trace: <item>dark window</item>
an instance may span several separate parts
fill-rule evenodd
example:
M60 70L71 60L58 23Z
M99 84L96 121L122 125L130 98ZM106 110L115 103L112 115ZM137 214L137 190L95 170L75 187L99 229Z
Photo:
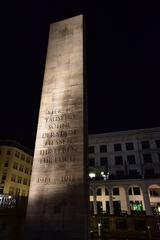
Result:
M137 170L135 169L131 169L133 170L129 170L129 175L132 176L137 176L138 174Z
M116 214L120 214L121 210L121 202L119 201L113 201L113 206L115 215Z
M160 153L158 153L158 159L160 162Z
M93 202L90 202L89 205L90 214L93 215L94 213L94 209Z
M14 193L14 188L13 187L9 187L9 195L13 195Z
M119 188L113 188L113 195L119 195Z
M23 172L24 167L25 166L21 165L20 164L19 171L22 171Z
M107 152L107 145L101 145L100 148L100 152L103 152L101 153Z
M141 142L142 148L143 149L149 149L150 147L149 141L143 141Z
M18 178L17 182L20 183L22 183L22 177L18 177Z
M133 191L134 195L140 195L140 188L138 187L133 187Z
M15 155L18 159L20 155L20 154L17 150L16 152Z
M6 176L4 176L6 175L2 176L2 180L6 180Z
M12 152L8 150L7 153L7 155L10 155L11 153Z
M93 196L93 192L91 188L90 191L90 196Z
M159 197L160 195L160 189L155 189L157 188L153 189L150 189L150 196L157 197Z
M30 159L31 158L27 157L26 162L29 163L30 163Z
M18 169L18 163L14 162L13 167L14 169Z
M27 168L25 168L25 173L28 174L29 173L29 169Z
M20 195L20 188L16 188L15 195L18 196Z
M115 165L123 165L123 160L122 156L115 156Z
M122 170L117 170L116 173L117 177L123 177L124 175L124 171Z
M151 168L149 169L145 169L145 177L149 177L147 178L152 177L153 177L155 173L154 171L155 170Z
M146 224L144 220L135 220L134 222L135 230L139 231L146 230Z
M25 160L25 155L23 154L21 154L21 160Z
M103 213L103 209L102 202L98 201L97 202L97 210L98 214Z
M143 154L143 157L144 163L151 163L152 161L152 155L150 154Z
M126 143L126 150L133 150L134 148L134 146L132 142L128 142L130 143Z
M97 191L97 196L103 195L102 194L101 188L98 188Z
M11 177L11 181L14 182L16 181L16 175L12 175Z
M122 147L121 149L121 144L114 144L114 151L121 151Z
M135 155L128 155L127 158L128 164L135 164L136 163L135 159Z
M102 158L100 158L100 165L103 166L107 166L108 164L108 162L106 157Z
M89 149L89 153L94 153L94 146L89 146L89 147L88 151Z
M132 196L132 188L130 187L128 192L130 196L131 194Z
M0 149L0 153L1 155L1 151Z
M109 195L108 189L106 187L105 190L105 195Z
M6 162L4 166L7 167L8 167L8 162Z
M27 185L27 181L28 182L26 178L24 178L23 183L25 185Z
M157 148L160 148L160 140L156 140L156 144Z
M89 159L89 162L90 166L94 167L95 165L95 160L96 159L93 158Z
M126 219L116 219L116 229L127 229L127 223Z
M22 190L22 196L25 196L26 195L26 191L24 190Z
M105 226L105 228L109 229L109 218L101 218L104 220L102 221ZM106 201L106 213L110 214L108 213L110 213L109 201Z

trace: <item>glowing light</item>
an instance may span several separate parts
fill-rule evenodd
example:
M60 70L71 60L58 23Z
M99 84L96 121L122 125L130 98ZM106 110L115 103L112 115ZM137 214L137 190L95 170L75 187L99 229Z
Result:
M89 177L91 178L95 178L96 174L94 173L89 173Z

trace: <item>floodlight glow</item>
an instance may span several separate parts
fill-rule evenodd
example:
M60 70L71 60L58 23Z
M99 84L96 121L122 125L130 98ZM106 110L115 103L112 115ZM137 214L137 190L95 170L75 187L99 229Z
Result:
M92 178L93 178L97 175L94 173L89 173L89 177Z

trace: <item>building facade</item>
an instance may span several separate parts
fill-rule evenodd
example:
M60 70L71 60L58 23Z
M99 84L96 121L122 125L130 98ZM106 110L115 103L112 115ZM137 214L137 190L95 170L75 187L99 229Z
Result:
M15 197L19 196L23 196L27 197L28 195L30 183L31 173L32 169L33 155L31 151L25 147L18 143L13 141L0 141L0 194L10 195Z
M114 214L118 213L135 214L145 213L147 215L160 214L160 128L155 128L134 130L115 132L103 134L89 135L89 142L90 190L90 198L91 212L95 214L103 213Z

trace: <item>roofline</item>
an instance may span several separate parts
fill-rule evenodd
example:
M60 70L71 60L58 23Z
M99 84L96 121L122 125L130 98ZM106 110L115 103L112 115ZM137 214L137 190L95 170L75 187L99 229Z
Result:
M8 139L4 140L0 140L0 146L4 146L15 147L19 149L32 156L33 156L33 151L20 143L20 142L13 140Z
M89 138L92 137L90 138L95 137L106 137L106 136L110 137L115 136L128 135L133 134L152 133L160 132L160 127L153 127L155 128L151 128L135 129L129 130L117 131L102 133L93 134L89 134Z

